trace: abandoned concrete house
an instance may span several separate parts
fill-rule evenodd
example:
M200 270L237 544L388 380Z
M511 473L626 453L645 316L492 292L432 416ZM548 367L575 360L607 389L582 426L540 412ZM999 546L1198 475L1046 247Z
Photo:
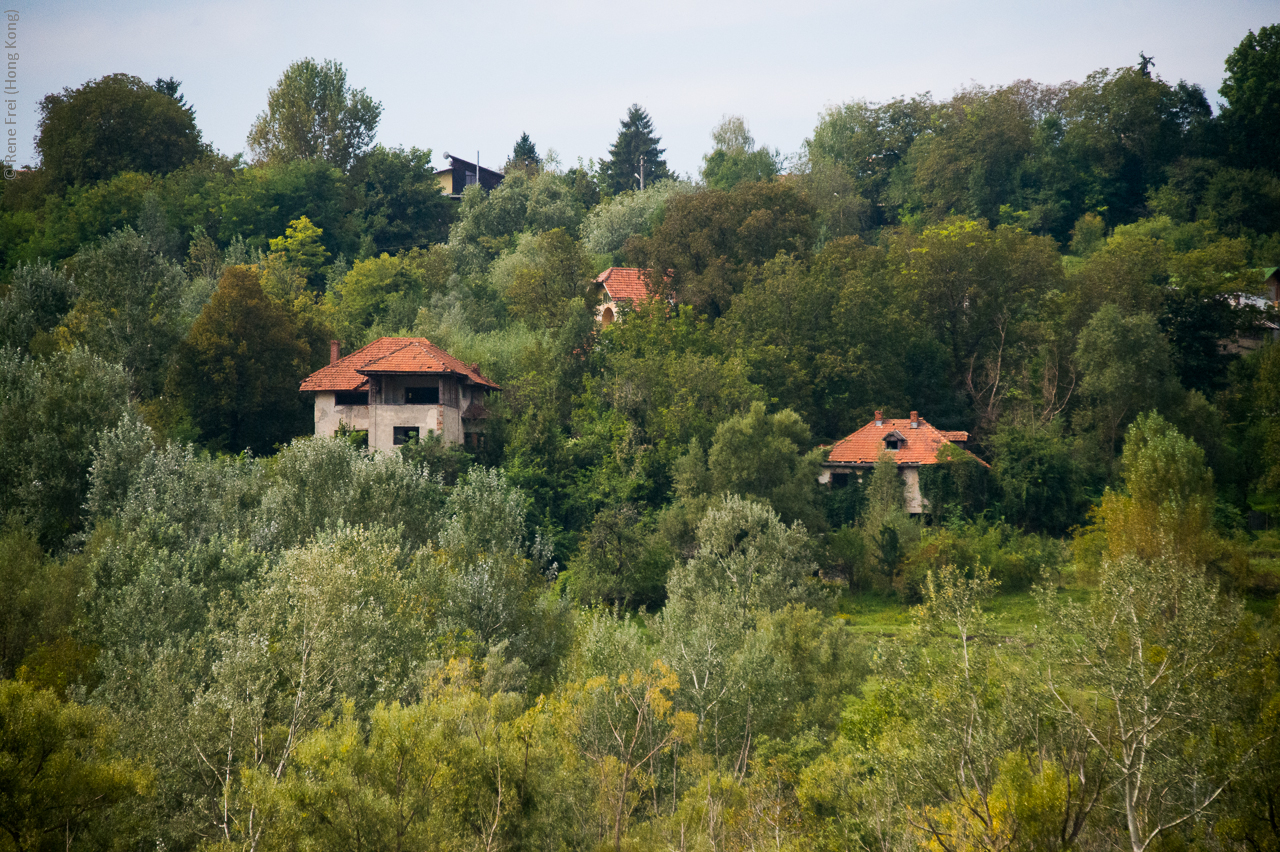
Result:
M489 416L485 403L489 393L501 391L500 387L480 373L475 364L467 365L424 338L401 338L383 337L342 358L337 340L331 343L331 363L308 377L299 390L314 393L315 435L332 437L342 429L368 433L368 447L386 451L431 432L437 434L447 443L483 444L484 422Z
M921 493L919 473L921 466L936 464L939 449L946 445L953 445L963 450L969 437L967 432L938 430L912 410L909 419L885 419L879 410L872 421L832 446L819 476L819 482L836 488L849 485L852 477L861 482L864 475L868 475L883 451L893 456L904 482L904 494L907 513L917 515L927 510L929 500Z

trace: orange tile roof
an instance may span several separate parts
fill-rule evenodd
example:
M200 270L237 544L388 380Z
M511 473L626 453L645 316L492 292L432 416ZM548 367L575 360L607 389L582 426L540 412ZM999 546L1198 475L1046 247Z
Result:
M968 432L950 432L939 430L920 417L918 427L913 429L911 419L882 419L879 426L875 420L833 445L827 459L827 464L860 465L873 465L877 460L881 451L885 449L884 439L895 431L905 440L905 444L895 451L889 450L899 465L926 465L936 463L938 450L945 444L968 439Z
M635 268L617 267L611 267L596 277L595 282L603 285L612 301L644 299L650 296L647 281L647 270Z
M367 375L394 373L433 374L453 374L480 385L500 390L497 384L483 376L474 365L467 365L424 338L403 338L383 337L315 372L302 382L300 391L352 391L368 389Z

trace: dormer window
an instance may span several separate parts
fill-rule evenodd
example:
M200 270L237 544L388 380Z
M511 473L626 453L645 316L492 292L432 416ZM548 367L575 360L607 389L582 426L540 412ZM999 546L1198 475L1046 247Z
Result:
M884 437L883 441L886 450L895 452L906 446L906 440L904 435L895 429Z
M899 449L899 443L898 439L890 437L885 439L886 450L895 451Z

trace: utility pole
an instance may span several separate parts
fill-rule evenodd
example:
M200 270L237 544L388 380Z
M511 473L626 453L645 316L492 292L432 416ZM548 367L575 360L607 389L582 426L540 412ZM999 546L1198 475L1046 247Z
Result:
M643 191L645 183L644 175L645 159L643 153L640 157L639 166L639 170L640 190Z

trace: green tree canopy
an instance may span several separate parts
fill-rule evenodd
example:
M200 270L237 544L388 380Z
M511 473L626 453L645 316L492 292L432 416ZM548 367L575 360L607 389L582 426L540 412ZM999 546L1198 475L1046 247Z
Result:
M51 333L71 308L76 294L74 285L64 271L55 269L47 262L38 261L20 265L13 275L8 291L0 300L0 344L39 353L46 352L52 345Z
M725 313L754 266L763 265L781 252L807 258L813 243L813 208L797 190L778 182L741 183L728 191L709 189L668 199L664 216L650 237L636 237L624 249L639 265L658 271L681 301L715 317Z
M591 208L582 222L581 233L586 246L593 254L613 254L622 249L628 239L649 229L660 219L668 198L678 194L686 194L694 191L690 184L669 180L652 184L646 183L646 190L627 193L609 198Z
M450 247L456 256L460 272L481 272L504 251L517 247L522 230L535 233L561 228L573 236L576 232L584 211L567 180L554 172L544 171L532 177L520 171L514 171L496 188L488 192L478 185L466 188L458 209L457 219L450 229Z
M329 258L329 253L325 248L321 240L323 229L315 225L306 215L290 222L283 236L270 239L269 244L271 252L281 254L288 267L309 281L314 279Z
M60 93L48 94L41 102L36 147L41 159L41 167L54 187L93 183L126 171L167 174L200 157L203 147L192 109L166 92L158 91L138 78L127 74L113 74L89 82L76 89L66 88Z
M256 269L239 265L225 271L217 290L196 321L186 341L179 348L167 385L167 391L183 403L207 443L234 451L250 448L258 453L269 452L274 445L305 431L308 407L296 388L308 372L311 352L291 311L268 298L262 289Z
M727 116L712 132L711 136L716 145L712 153L705 156L702 177L708 186L723 189L729 189L741 182L773 179L780 171L780 155L765 148L757 148L742 116Z
M817 504L819 456L809 449L812 442L809 428L796 413L788 409L769 415L763 402L754 402L748 411L726 419L717 428L708 456L711 490L717 494L729 493L766 500L786 523L800 521L811 531L819 531L826 525Z
M1038 642L1044 650L1042 677L1051 694L1059 723L1096 743L1105 743L1098 756L1116 793L1128 847L1136 852L1158 847L1158 838L1211 806L1247 761L1215 752L1213 729L1234 715L1230 666L1222 663L1238 634L1239 603L1221 600L1216 583L1169 556L1143 560L1131 555L1104 561L1097 591L1082 605L1050 592L1041 600L1046 626L1039 631ZM1105 700L1107 713L1095 712Z
M1139 415L1127 429L1121 463L1124 491L1107 491L1096 516L1099 527L1105 532L1109 556L1113 561L1135 556L1143 560L1175 559L1188 569L1202 568L1218 555L1212 521L1215 491L1212 471L1206 466L1204 450L1153 411Z
M1280 24L1258 28L1257 32L1250 31L1228 57L1225 64L1227 76L1218 92L1228 101L1219 118L1227 134L1226 145L1232 156L1233 163L1277 170L1280 163L1280 142L1271 128L1273 117L1280 112Z
M914 300L919 315L950 353L953 387L966 392L990 420L995 418L998 400L995 390L1003 380L1009 351L1017 345L1045 295L1060 286L1062 275L1060 258L1052 238L1035 236L1021 229L1005 225L992 229L981 222L955 217L918 234L905 230L894 231L888 238L888 259L899 271L896 282L902 297Z
M431 165L432 153L430 149L386 148L381 145L374 147L361 161L352 173L364 193L362 232L372 240L375 252L398 251L446 241L454 209L449 200L442 192Z
M805 150L812 170L824 164L833 165L852 179L851 192L867 198L875 207L874 225L886 222L891 175L906 156L916 138L928 130L935 105L929 93L908 99L900 98L881 104L858 100L827 109L822 115L811 139L805 140Z
M46 548L57 548L69 534L80 530L93 451L103 430L113 427L129 406L129 382L125 370L79 347L34 361L10 348L0 349L0 513L26 523Z
M1073 442L1064 436L1062 420L1048 423L1012 421L1002 422L990 441L995 458L993 473L1000 498L1000 508L1006 518L1022 526L1061 535L1081 522L1087 502L1085 493L1086 471L1075 454Z
M371 327L378 324L391 330L411 327L420 308L429 295L428 284L443 271L439 251L402 253L393 257L387 254L356 261L342 277L331 282L325 297L328 316L335 330L348 345L360 346L367 342Z
M1171 374L1169 347L1152 316L1143 312L1125 316L1113 305L1104 305L1078 337L1075 361L1081 370L1080 392L1085 402L1078 414L1078 428L1093 427L1105 448L1113 448L1124 427L1142 412L1168 403L1176 394L1178 386Z
M692 559L673 568L669 582L669 594L680 612L692 614L700 607L726 603L744 624L749 623L753 610L778 610L790 603L819 603L823 598L812 578L816 571L803 524L786 525L768 505L734 495L726 495L709 509L697 528L698 551Z
M51 692L37 690L22 682L0 681L0 795L0 828L6 836L5 847L26 852L40 852L44 850L108 848L113 839L109 824L112 807L147 793L151 775L146 768L120 755L114 743L114 732L102 711L59 701Z
M259 161L280 163L298 160L320 159L346 171L371 147L383 107L362 90L349 87L343 65L333 59L318 63L311 57L292 63L268 94L267 110L259 115L251 129L247 141L250 150Z
M647 112L637 104L633 104L621 124L617 139L611 148L608 160L602 163L605 187L613 194L640 188L639 176L642 156L644 160L644 182L646 187L651 183L672 176L662 155L666 150L658 147L660 140L654 133L651 119Z
M324 160L294 160L285 164L260 166L236 170L231 179L218 188L210 203L217 206L219 215L215 221L217 241L229 244L239 236L249 245L266 251L270 239L284 234L289 224L304 215L323 231L326 249L333 255L343 252L352 257L358 244L358 236L352 227L359 220L348 215L347 186L342 172Z
M1066 122L1061 144L1067 159L1090 170L1082 190L1106 208L1109 220L1131 219L1145 212L1146 191L1162 182L1165 168L1179 157L1194 151L1193 146L1212 114L1202 89L1184 82L1172 86L1140 66L1114 70L1102 69L1089 75L1084 83L1074 88L1062 104Z
M147 239L127 226L94 245L83 247L67 265L80 296L56 333L61 343L84 346L103 358L120 363L131 375L137 393L146 400L158 395L171 353L180 340L179 295L187 280L179 265L158 254Z
M587 297L591 274L590 260L580 244L562 229L558 228L528 238L532 243L529 262L516 268L506 295L512 312L532 326L553 326L561 324L575 299L581 300Z

